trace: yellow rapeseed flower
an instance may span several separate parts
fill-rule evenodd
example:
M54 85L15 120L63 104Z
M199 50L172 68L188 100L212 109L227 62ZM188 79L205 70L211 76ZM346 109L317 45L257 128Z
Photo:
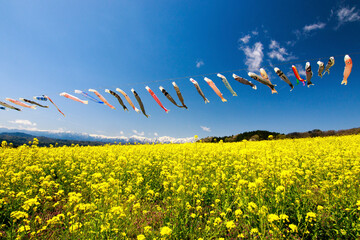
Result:
M142 234L141 234L137 236L137 240L144 240L147 238Z
M27 219L28 218L28 214L26 212L18 211L14 211L16 212L12 212L10 215L10 217L14 219L14 220L18 220L23 218Z
M144 233L146 234L150 232L152 228L151 226L145 226L144 229Z
M298 230L297 226L293 224L289 224L289 228L291 229L291 232L298 232Z
M160 232L160 233L162 236L171 235L172 231L169 227L165 226L166 227L161 227Z
M271 223L275 222L273 221L278 221L281 219L275 214L269 214L268 217L268 221Z
M306 215L306 221L310 222L315 221L316 221L316 213L312 212L308 212Z
M20 226L17 232L22 233L22 232L26 232L30 231L30 226L28 225L24 225L26 226Z
M235 223L233 222L235 221L227 221L225 224L227 229L231 230L232 229L236 227Z

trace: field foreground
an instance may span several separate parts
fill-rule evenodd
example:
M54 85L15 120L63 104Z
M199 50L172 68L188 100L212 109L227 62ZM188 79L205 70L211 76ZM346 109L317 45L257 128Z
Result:
M208 144L202 143L158 145L139 145L87 147L37 147L36 139L32 146L22 146L16 149L7 147L4 142L0 150L0 237L12 239L92 239L96 238L123 239L289 239L317 238L326 239L346 238L353 239L360 238L360 136L350 136L289 140Z

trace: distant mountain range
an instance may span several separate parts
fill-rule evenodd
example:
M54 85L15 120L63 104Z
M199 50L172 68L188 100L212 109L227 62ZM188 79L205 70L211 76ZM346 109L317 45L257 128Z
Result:
M155 138L149 138L141 136L121 137L110 137L102 135L89 134L85 133L76 133L68 131L61 131L55 130L51 131L39 130L28 130L16 129L0 128L0 141L6 140L7 142L11 142L14 144L21 145L30 141L35 137L39 139L40 145L43 141L44 145L55 144L56 142L60 145L71 145L72 143L82 145L101 145L109 143L124 143L122 144L131 143L129 144L139 143L143 144L148 143L181 143L192 142L196 140L192 137L186 138L177 138L166 136Z
M117 143L128 144L141 143L139 144L154 143L180 143L193 142L196 140L192 137L186 138L177 138L165 136L156 138L149 138L135 135L130 137L110 137L101 135L82 133L76 133L68 131L52 130L47 131L45 130L31 130L0 128L0 143L5 140L9 143L13 143L14 146L19 146L27 143L35 138L39 139L40 146L48 146L51 144L66 145L77 144L86 146L87 145L92 146ZM334 131L336 130L322 131L318 129L305 132L295 132L286 134L276 133L278 132L260 131L262 130L241 133L235 135L219 137L207 137L202 139L203 142L217 142L221 141L228 142L235 142L245 140L243 139L256 141L269 139L268 138L271 134L274 139L295 138L302 138L309 137L347 135L356 134L360 134L360 128L353 128L351 129L342 130Z
M95 146L102 145L106 144L104 142L92 141L84 141L68 140L51 138L39 136L36 136L24 133L18 132L10 132L5 133L0 133L0 143L3 141L7 141L9 145L11 143L15 148L24 144L28 144L30 140L32 142L35 137L39 140L39 146L48 146L51 144L55 146L56 145L62 146L65 145L71 146L69 145L73 144L77 144L83 146Z

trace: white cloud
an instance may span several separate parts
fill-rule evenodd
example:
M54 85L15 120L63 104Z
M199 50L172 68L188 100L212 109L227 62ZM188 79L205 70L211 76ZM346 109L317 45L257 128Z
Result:
M287 53L283 51L283 52L276 50L272 50L272 51L268 53L269 57L272 59L276 59L280 61L286 61L285 56L284 58L284 53Z
M348 7L343 7L337 11L338 24L337 28L341 26L343 24L348 22L352 22L359 21L360 19L359 11L356 10L356 7L352 7L351 9Z
M316 23L304 26L303 29L303 30L305 33L308 32L320 29L323 29L326 25L325 23L319 22L317 23Z
M325 28L326 24L327 23L321 22L316 22L318 23L308 24L310 25L305 25L301 30L297 29L293 31L293 35L294 33L296 37L296 41L288 41L287 44L287 45L294 46L298 40L309 37L312 34L318 30Z
M263 60L264 55L263 52L263 44L260 42L256 42L252 48L251 48L248 46L243 46L239 48L244 52L245 56L246 54L246 59L245 63L248 67L249 72L250 71L254 71L258 70Z
M139 136L143 136L146 134L143 132L139 132L136 130L132 130L133 133Z
M259 34L259 32L254 30L253 32L252 30L252 34L255 36Z
M245 35L245 36L239 39L239 41L244 42L242 43L247 44L249 41L251 37L250 35Z
M201 127L203 131L210 132L211 132L211 129L209 127L203 126L199 126Z
M280 61L288 61L295 58L292 54L288 53L286 49L284 47L280 47L279 43L277 41L273 40L271 40L269 47L271 50L272 51L268 52L268 56L272 59L276 59Z
M301 31L297 29L298 30L294 30L293 32L295 35L297 40L299 40L301 38L302 34L302 32Z
M124 132L122 131L119 132L121 133L119 134L124 135Z
M280 46L278 42L274 40L271 40L271 42L269 46L270 49L280 48Z
M9 123L21 125L30 126L35 126L38 124L34 123L30 122L32 121L26 120L16 120L14 121L9 121Z
M158 133L156 132L155 131L154 136L158 136Z
M197 60L196 63L196 67L199 68L204 65L204 62L201 60Z

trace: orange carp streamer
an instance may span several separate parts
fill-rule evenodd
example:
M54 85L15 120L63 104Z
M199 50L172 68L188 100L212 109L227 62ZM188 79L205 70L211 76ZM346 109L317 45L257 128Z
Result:
M89 89L88 91L92 92L102 101L108 106L113 109L115 109L115 107L110 104L99 92L93 89Z
M78 98L65 92L61 93L58 95L63 96L74 101L76 101L84 104L88 104L88 101L85 101Z
M347 80L351 72L352 68L352 60L349 55L347 55L344 57L345 65L344 72L344 76L342 81L341 84L343 85L347 85Z
M221 99L223 102L227 102L227 100L225 99L220 91L212 80L206 77L204 79L208 84Z
M169 110L165 108L154 92L147 86L145 87L146 89L154 99L159 105L162 109L164 109L167 114L169 111Z
M6 98L6 100L20 106L33 109L37 109L36 108L35 106L31 106L29 105L14 99L8 98Z

